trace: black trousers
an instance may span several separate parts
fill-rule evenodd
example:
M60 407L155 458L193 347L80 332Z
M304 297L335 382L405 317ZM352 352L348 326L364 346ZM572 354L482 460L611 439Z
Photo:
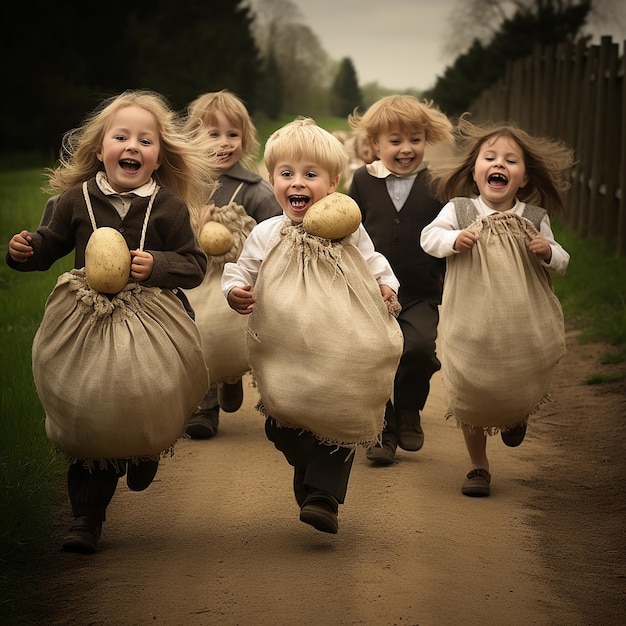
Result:
M72 510L74 517L83 516L92 516L104 521L106 517L106 510L115 492L119 478L125 474L125 460L119 460L119 470L109 465L105 470L97 467L90 471L81 462L69 464L67 474L67 488Z
M310 432L303 430L279 426L272 417L267 417L265 424L265 430L268 438L285 457L289 464L304 471L304 484L311 490L320 490L333 495L340 504L344 502L351 470L355 455L351 449L324 444Z
M399 363L394 382L394 398L393 403L395 411L386 411L387 426L384 431L396 432L395 417L399 409L405 409L413 411L421 411L426 403L430 389L430 380L433 374L442 368L436 353L437 328L439 321L439 311L436 303L424 301L418 301L404 306L398 318L404 341L403 352Z

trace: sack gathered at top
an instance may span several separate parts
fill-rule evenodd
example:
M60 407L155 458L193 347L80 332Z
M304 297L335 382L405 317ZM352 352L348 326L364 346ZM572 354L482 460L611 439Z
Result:
M481 429L490 434L522 424L548 399L553 371L565 353L564 323L561 305L553 291L550 275L525 244L539 232L529 218L502 212L477 219L467 227L478 234L478 240L470 251L448 257L440 324L443 387L448 417L454 417L459 424Z
M325 443L350 447L361 445L367 447L379 440L383 425L385 405L392 395L395 372L403 349L403 338L399 325L384 303L378 285L360 251L343 240L332 242L308 235L301 226L294 226L286 219L274 244L263 261L255 287L256 303L249 320L247 340L248 358L261 398L258 409L264 414L272 416L280 425L308 430Z
M240 185L227 205L220 207L208 205L200 216L198 224L198 233L207 221L213 220L227 227L233 236L234 244L228 253L217 256L209 256L206 275L201 285L185 292L195 313L195 319L201 335L204 354L212 382L217 383L225 379L239 377L249 371L246 349L245 331L247 324L247 319L231 309L221 290L221 277L225 263L236 261L247 237L256 224L255 219L248 215L243 207L235 202L235 197L241 186Z
M209 381L198 330L181 301L172 290L143 286L131 281L116 295L109 297L93 290L87 282L84 269L75 269L60 276L46 303L43 318L33 341L32 362L35 385L46 414L45 426L47 435L55 447L71 460L103 467L120 459L158 459L162 454L171 453L174 443L183 434L185 423L208 389Z

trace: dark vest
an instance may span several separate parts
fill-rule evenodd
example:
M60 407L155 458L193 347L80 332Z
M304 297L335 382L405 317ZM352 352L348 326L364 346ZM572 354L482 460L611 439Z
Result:
M420 245L421 230L435 219L444 204L435 199L429 187L429 173L427 169L419 172L407 199L401 210L397 211L388 193L385 180L370 175L363 166L355 172L349 193L361 208L363 225L373 241L375 248L387 258L400 283L399 296L400 303L404 306L423 300L440 303L445 269L445 260L436 258L424 252Z

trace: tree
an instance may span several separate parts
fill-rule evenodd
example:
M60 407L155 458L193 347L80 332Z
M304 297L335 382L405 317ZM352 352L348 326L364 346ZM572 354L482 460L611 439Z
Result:
M283 113L295 115L312 115L320 110L320 88L328 90L331 82L331 60L322 47L318 38L302 20L301 13L291 0L254 0L253 5L256 16L254 28L255 37L262 56L267 60L270 52L274 55L277 67L280 73L283 86Z
M475 0L469 5L482 7L509 4L515 5L518 9L510 18L506 16L486 46L477 38L465 53L460 55L438 80L433 88L424 94L426 98L433 99L447 115L457 115L467 110L472 101L485 89L499 80L507 63L529 55L536 44L553 45L563 42L575 42L581 35L591 8L591 1L539 0L502 3L495 0ZM504 14L498 10L497 15Z
M228 88L244 99L251 110L255 107L257 84L261 61L252 32L253 16L244 0L189 0L183 7L166 0L136 0L132 3L110 0L105 3L86 3L75 0L62 0L62 11L57 3L44 3L34 11L30 3L3 3L0 39L3 61L0 80L9 96L0 102L0 132L3 152L15 153L16 147L25 152L37 150L56 156L64 132L78 125L102 98L129 89L145 88L158 91L168 98L175 108L181 109L202 92Z
M347 117L356 108L362 107L363 103L363 97L358 82L356 71L350 58L347 57L342 60L338 71L331 87L331 112L338 117Z
M284 89L282 76L273 51L271 48L264 62L262 75L259 81L258 105L258 110L263 113L271 120L278 120L283 110L284 104L283 93Z
M168 96L176 108L182 108L201 93L223 89L229 89L241 97L252 111L256 106L256 81L261 69L261 60L252 32L253 15L248 7L239 0L212 0L209 6L204 0L187 0L182 11L180 5L163 0L157 1L152 11L142 14L134 14L127 27L127 41L133 45L136 56L134 60L134 77L136 85L147 85ZM129 36L139 32L143 33L141 38Z

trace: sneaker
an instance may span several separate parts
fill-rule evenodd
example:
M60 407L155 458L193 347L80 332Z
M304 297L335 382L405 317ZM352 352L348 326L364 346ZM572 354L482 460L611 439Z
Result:
M300 515L300 520L312 526L318 531L334 534L338 533L338 502L334 497L329 494L317 491L309 494L301 508Z
M411 411L398 409L398 444L403 450L410 451L417 451L422 448L424 441L424 434L420 422L421 420L419 411Z
M491 474L486 470L481 468L477 468L468 473L462 487L462 493L467 496L474 497L486 497L490 495L490 486Z
M383 435L381 443L378 443L374 446L369 448L366 452L366 458L375 465L382 466L387 466L393 464L397 447L395 440L387 436Z
M505 431L501 429L501 437L504 444L510 447L516 447L520 445L523 441L525 437L527 424L525 423L521 425L517 425Z
M218 403L221 409L228 413L236 412L241 407L243 400L243 393L242 380L240 379L233 383L227 383L225 382L218 386L217 393Z
M102 524L101 520L91 516L79 516L75 518L74 523L65 537L62 544L63 551L86 554L91 554L96 552L98 543L101 533Z
M219 411L217 407L215 408L198 410L188 418L185 429L186 434L193 439L207 439L211 438L217 433L219 421Z
M134 491L143 491L152 483L158 468L159 462L157 461L147 460L149 461L140 461L136 463L129 461L127 465L126 475L128 488Z

